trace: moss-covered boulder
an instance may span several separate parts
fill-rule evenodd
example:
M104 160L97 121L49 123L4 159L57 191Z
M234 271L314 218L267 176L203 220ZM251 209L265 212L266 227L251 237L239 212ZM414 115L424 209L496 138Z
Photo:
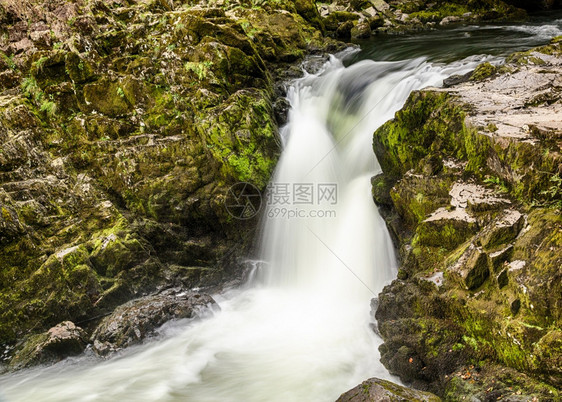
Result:
M66 357L80 354L85 349L87 341L86 335L83 329L77 326L72 321L65 321L55 326L44 333L36 335L30 336L24 340L23 344L14 352L14 358L10 361L11 368L22 368L41 363L48 363L60 360Z

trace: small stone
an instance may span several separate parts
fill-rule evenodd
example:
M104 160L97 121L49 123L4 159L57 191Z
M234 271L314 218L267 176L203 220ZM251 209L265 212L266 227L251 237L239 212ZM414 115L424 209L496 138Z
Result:
M371 6L371 7L368 8L364 10L363 9L363 13L371 17L373 17L377 16L377 12L375 8Z
M472 74L472 72L470 72L463 75L453 75L443 80L443 86L446 88L466 82L468 82Z
M440 23L439 25L443 26L447 25L461 21L461 20L462 19L457 16L448 16L444 18L443 18Z
M390 8L390 6L383 0L370 0L374 8L380 12L384 12L383 13L389 10Z

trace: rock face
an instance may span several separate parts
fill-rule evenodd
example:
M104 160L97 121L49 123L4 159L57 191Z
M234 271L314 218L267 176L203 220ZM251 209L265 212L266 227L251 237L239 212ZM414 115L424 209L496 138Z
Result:
M56 361L66 357L80 354L85 349L87 341L85 332L70 321L65 321L50 329L45 333L32 336L26 341L22 348L16 350L14 358L10 362L11 368L17 369L40 363L48 363Z
M555 38L550 45L510 56L506 65L498 67L480 66L469 79L445 89L430 89L412 94L403 109L391 120L375 132L373 145L385 174L373 179L375 200L379 203L400 250L401 265L398 279L385 288L373 305L379 331L385 342L380 348L382 361L391 372L418 388L432 391L448 400L476 398L480 400L519 399L558 400L562 384L562 233L561 142L562 102L558 91L562 69L561 38Z
M376 378L372 378L365 381L358 386L343 394L337 399L337 402L426 402L438 402L442 400L435 395L427 392L419 391L404 387L396 384L389 381Z
M258 219L241 221L230 215L224 205L230 185L244 180L263 190L279 154L274 101L281 93L276 83L277 74L309 53L339 46L336 42L323 38L318 14L312 0L264 2L259 7L248 1L215 2L142 0L70 1L1 2L0 6L0 344L13 343L31 331L40 332L66 319L78 322L107 313L121 303L173 285L188 288L216 286L241 275L239 256L248 253Z
M217 310L218 306L210 295L178 290L168 290L159 294L136 299L118 307L112 314L102 320L92 335L93 348L96 353L103 356L115 351L140 342L148 336L153 334L154 330L166 322L174 319L193 318L205 315L211 310Z

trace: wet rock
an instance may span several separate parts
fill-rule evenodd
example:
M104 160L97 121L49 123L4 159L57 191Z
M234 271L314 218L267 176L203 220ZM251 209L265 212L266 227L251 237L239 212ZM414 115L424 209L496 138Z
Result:
M392 206L392 199L390 195L390 190L394 184L395 180L383 174L379 174L371 178L372 190L373 199L377 205Z
M463 83L469 81L470 77L472 76L472 72L470 72L463 75L454 75L447 78L443 80L443 86L446 88Z
M154 333L157 328L169 320L176 319L200 317L219 307L210 295L173 289L156 295L148 296L131 301L119 307L110 315L102 320L95 330L92 336L93 348L96 353L103 356L122 348L139 343Z
M12 369L21 369L35 364L55 362L69 356L73 356L82 353L86 346L87 340L85 333L82 329L70 321L64 321L42 334L32 336L25 340L21 346L14 352L14 356L9 364Z
M430 393L416 390L398 385L389 381L376 378L372 378L363 382L359 385L343 394L337 400L337 402L354 402L397 401L428 402L437 402L442 400L435 395Z

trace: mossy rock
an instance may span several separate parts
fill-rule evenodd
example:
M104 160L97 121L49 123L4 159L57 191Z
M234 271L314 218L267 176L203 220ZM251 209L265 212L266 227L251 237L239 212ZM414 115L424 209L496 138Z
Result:
M430 393L416 390L399 385L389 381L376 378L372 378L365 381L356 387L340 396L336 402L364 402L382 400L392 402L404 401L421 402L438 402L442 400L435 395Z
M91 80L95 77L94 68L91 62L84 58L80 57L77 53L70 52L65 55L65 68L66 72L72 81L78 84L83 84Z
M450 96L444 93L422 92L414 91L408 99L404 107L396 113L394 119L382 125L374 134L373 147L383 171L387 174L395 176L400 176L410 169L417 167L420 160L432 152L440 152L454 156L460 159L466 158L469 151L464 143L470 129L464 125L465 113L461 106L455 104Z
M471 75L470 78L471 81L481 81L492 76L497 73L497 68L493 65L488 62L486 62L478 65Z
M114 81L104 78L94 83L88 84L84 86L84 99L86 104L85 109L88 110L95 110L111 117L117 117L126 114L132 110L132 106L125 94L122 84L118 81Z

